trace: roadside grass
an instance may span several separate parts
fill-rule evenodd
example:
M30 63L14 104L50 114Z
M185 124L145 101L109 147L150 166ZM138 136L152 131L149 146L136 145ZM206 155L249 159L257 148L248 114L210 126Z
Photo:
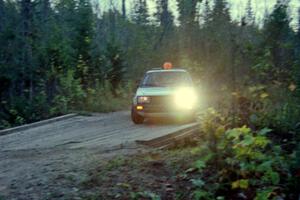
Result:
M106 170L112 170L122 166L122 165L126 164L126 159L122 156L117 156L117 157L111 160L110 159L106 165Z
M72 110L69 112L75 113L82 116L88 116L86 117L91 116L92 116L92 112L84 111Z

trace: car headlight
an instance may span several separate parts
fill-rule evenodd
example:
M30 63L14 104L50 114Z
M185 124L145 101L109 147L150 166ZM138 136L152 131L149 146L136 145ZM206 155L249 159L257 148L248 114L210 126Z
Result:
M197 101L197 96L195 92L192 88L179 88L175 93L175 104L177 108L184 109L190 109L194 108Z
M137 99L137 101L139 104L150 103L150 97L144 96L139 96Z

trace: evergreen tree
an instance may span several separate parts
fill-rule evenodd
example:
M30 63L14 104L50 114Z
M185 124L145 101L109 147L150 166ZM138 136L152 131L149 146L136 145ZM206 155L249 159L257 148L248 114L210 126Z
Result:
M298 10L298 27L295 38L296 43L295 52L296 59L296 63L293 70L294 78L296 82L297 86L297 96L300 98L300 66L300 7Z
M123 19L126 19L126 0L122 0L122 15Z
M288 12L288 3L283 2L278 0L274 9L270 16L265 23L263 33L265 40L264 46L271 52L271 58L273 63L275 67L283 69L286 68L290 68L293 64L294 59L293 56L293 31L290 25L290 18Z
M300 55L300 7L298 10L298 25L297 23L298 27L295 35L296 43L296 47L295 51L296 55ZM299 59L299 63L300 65L300 61Z
M173 15L169 9L169 0L158 0L156 1L157 9L157 13L156 11L155 15L160 26L164 28L162 29L170 29L173 25L174 16Z
M149 15L148 11L147 2L146 0L135 0L134 6L133 19L133 20L136 24L140 26L144 26L148 24L149 24Z
M222 26L218 28L226 28L223 26L227 26L230 23L231 19L229 11L228 4L226 0L215 0L215 4L213 9L211 13L211 19L213 23L213 25L220 26Z
M195 25L196 13L196 8L197 2L200 0L177 0L179 13L179 17L180 25L184 28L189 29Z
M20 38L21 39L20 43L20 47L22 51L21 53L20 62L20 76L21 74L20 88L19 92L21 93L21 96L25 95L24 91L29 90L28 96L30 100L31 101L32 101L33 95L33 83L35 63L34 64L33 46L35 34L34 25L34 21L33 23L34 18L33 13L34 5L32 1L30 0L22 0L20 3L21 8L21 12L20 15L21 15Z
M172 39L171 36L173 34L174 30L173 24L174 18L173 14L169 11L169 1L167 0L157 0L156 2L157 8L157 12L155 13L156 21L158 22L161 32L158 37L158 39L154 47L154 49L156 49L163 44L164 41Z
M107 44L107 46L105 54L105 58L107 62L106 79L110 82L113 95L117 97L117 89L119 88L120 84L124 77L126 67L124 59L124 54L120 47L115 43L111 42Z
M246 13L245 20L246 24L251 25L253 25L255 22L255 18L253 12L252 5L252 1L250 0L248 0L246 9Z
M194 45L197 35L196 31L199 25L196 21L196 14L197 10L196 5L197 7L198 0L177 0L179 15L178 20L179 18L180 26L180 38L181 36L180 43L181 56L196 54Z
M77 77L81 79L81 83L87 88L91 79L89 78L92 78L88 76L89 72L95 71L91 68L90 52L91 48L91 44L92 38L94 34L93 31L94 31L93 26L94 28L94 17L92 8L91 4L89 0L79 0L78 3L76 11L76 17L74 26L76 34L75 40L73 41L74 47L74 48L77 52L78 63L83 62L86 64L84 65L78 64L77 67L77 71L76 73Z
M215 4L210 13L207 24L208 28L213 31L211 36L220 41L223 41L220 43L224 43L221 45L225 45L226 41L230 38L231 31L232 31L231 27L232 27L230 14L227 1L225 0L215 0Z
M205 20L207 21L204 27L205 34L204 36L205 42L204 40L205 53L206 57L204 58L211 67L210 72L212 77L219 77L215 79L222 80L227 80L224 82L228 82L231 78L230 73L231 75L232 58L232 54L231 56L233 45L233 40L232 42L233 34L233 23L232 25L227 0L215 0L214 7L211 9L209 17Z
M15 25L20 22L20 17L18 12L17 5L14 1L14 3L5 1L0 1L0 10L1 8L0 15L1 18L0 23L0 74L1 80L6 81L4 82L0 81L1 88L3 86L9 94L6 94L6 98L14 96L14 89L16 89L11 87L16 83L20 82L19 76L20 74L19 67L20 69L19 62L20 57L19 34L20 36L18 26ZM0 90L0 99L2 96Z
M204 4L204 8L203 15L204 24L205 24L209 23L211 15L211 9L209 4L209 0L206 0Z
M97 18L95 20L95 29L93 37L92 37L90 54L91 58L91 62L90 65L91 67L90 74L91 72L90 76L92 83L90 84L94 84L96 86L97 83L103 82L103 76L102 69L103 61L102 57L103 47L105 45L103 41L105 40L103 38L104 36L102 28L102 20Z
M55 54L53 62L54 62L56 67L60 70L67 72L67 70L76 66L79 55L77 48L76 50L77 43L76 38L78 33L76 30L77 21L76 16L76 1L70 0L59 0L55 8L55 14L56 24L55 31L53 36L55 41L55 49L53 53Z
M54 32L54 21L53 14L49 0L37 0L36 3L36 8L34 14L35 15L34 20L35 24L37 24L35 32L36 32L36 39L34 47L36 50L38 62L39 71L45 75L49 69L52 56L49 56L51 49L50 51L52 44L51 45ZM53 34L47 34L51 32Z
M0 26L0 34L2 32L3 28L3 26L5 18L5 13L4 0L0 0L0 23L1 21Z

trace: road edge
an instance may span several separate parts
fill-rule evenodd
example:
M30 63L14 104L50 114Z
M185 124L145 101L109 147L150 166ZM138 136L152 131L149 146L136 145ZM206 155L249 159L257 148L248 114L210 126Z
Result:
M59 121L60 121L74 117L78 115L79 114L74 113L70 113L72 114L69 114L44 120L32 123L19 126L2 130L0 130L0 136L11 134L16 132L21 131L27 130L31 128L33 128L44 125Z
M157 148L164 148L177 141L188 137L192 136L199 131L199 125L200 124L196 123L190 126L168 134L163 136L158 137L148 140L136 140L135 142L142 145L149 146Z

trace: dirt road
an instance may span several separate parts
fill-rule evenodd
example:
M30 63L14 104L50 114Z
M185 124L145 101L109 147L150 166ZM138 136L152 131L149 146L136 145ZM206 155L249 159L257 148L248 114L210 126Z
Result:
M121 155L135 153L144 149L136 145L133 141L140 140L148 140L180 130L192 125L189 124L181 124L169 122L164 123L148 122L142 125L134 125L130 120L129 112L125 111L116 113L102 114L94 114L91 116L78 116L68 119L19 132L8 135L0 136L0 199L74 199L79 191L77 187L87 175L88 171L113 155Z

